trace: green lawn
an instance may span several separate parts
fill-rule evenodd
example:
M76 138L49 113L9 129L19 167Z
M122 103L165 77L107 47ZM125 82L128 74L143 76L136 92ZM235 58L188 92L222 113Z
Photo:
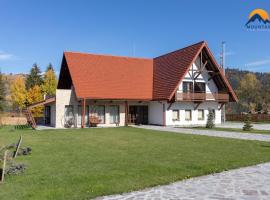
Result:
M205 130L209 130L224 131L234 132L249 133L264 134L270 134L270 130L260 130L254 129L250 131L243 131L242 129L236 128L230 128L220 127L216 127L212 129L210 129L203 127L191 127L195 129Z
M42 200L56 200L61 199L76 200L92 198L98 196L131 191L161 184L165 184L189 177L202 175L234 168L270 161L270 143L265 142L249 141L201 136L188 135L131 128L80 129L37 131L28 130L22 131L13 131L9 128L0 129L0 147L6 144L17 142L20 134L23 135L23 146L30 146L34 149L31 156L19 156L16 161L26 163L28 167L25 173L19 176L7 176L6 181L0 188L0 199L25 200L37 199Z

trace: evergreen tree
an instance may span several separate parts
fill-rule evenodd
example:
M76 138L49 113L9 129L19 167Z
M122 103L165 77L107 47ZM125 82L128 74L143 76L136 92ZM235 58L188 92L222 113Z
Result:
M4 101L5 103L5 86L2 73L0 71L0 111L3 111L5 105Z
M41 86L43 83L43 81L40 69L37 65L38 64L34 64L30 71L30 73L27 77L26 82L26 89L28 90L36 85L39 86Z
M251 131L253 126L251 123L251 115L249 114L248 113L245 117L243 129L245 131Z
M206 128L210 128L210 129L214 128L215 124L214 121L215 115L214 117L214 113L210 108L209 110L208 113L209 111L207 121Z
M46 69L46 73L47 72L50 70L54 71L54 70L53 66L50 62Z

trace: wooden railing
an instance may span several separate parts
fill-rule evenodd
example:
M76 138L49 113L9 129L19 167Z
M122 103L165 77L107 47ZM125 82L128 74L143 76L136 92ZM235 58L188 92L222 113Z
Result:
M178 91L175 96L175 100L178 101L211 101L228 102L229 100L229 94L227 93L205 93L201 92L189 93L180 92Z

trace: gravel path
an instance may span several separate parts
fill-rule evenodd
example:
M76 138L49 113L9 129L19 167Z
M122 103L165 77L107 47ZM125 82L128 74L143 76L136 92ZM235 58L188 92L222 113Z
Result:
M99 200L118 200L122 199L129 200L162 199L166 200L170 199L188 200L214 200L212 199L221 200L270 200L270 163L266 163L259 165L232 170L215 174L193 178L163 186L159 186L135 192L118 195L107 196L96 198Z
M235 122L227 122L225 123L224 123L216 125L216 127L229 128L238 128L242 129L242 128L244 124L245 123ZM254 129L261 130L269 130L270 132L270 123L265 123L263 124L252 124Z
M189 134L200 135L213 136L218 137L231 138L249 140L268 141L270 141L270 134L258 134L235 132L222 131L208 130L193 129L185 128L166 127L158 126L146 125L142 125L140 126L134 126L134 127L147 129L161 131L167 131L172 132Z

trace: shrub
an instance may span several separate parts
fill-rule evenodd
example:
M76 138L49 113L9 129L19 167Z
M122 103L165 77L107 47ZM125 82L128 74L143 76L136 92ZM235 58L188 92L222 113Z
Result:
M245 117L243 129L243 131L251 131L253 126L251 123L251 115L249 114L248 113Z
M214 128L215 125L214 120L215 116L214 118L214 112L211 110L209 110L208 118L207 119L206 128L210 128L210 129Z

